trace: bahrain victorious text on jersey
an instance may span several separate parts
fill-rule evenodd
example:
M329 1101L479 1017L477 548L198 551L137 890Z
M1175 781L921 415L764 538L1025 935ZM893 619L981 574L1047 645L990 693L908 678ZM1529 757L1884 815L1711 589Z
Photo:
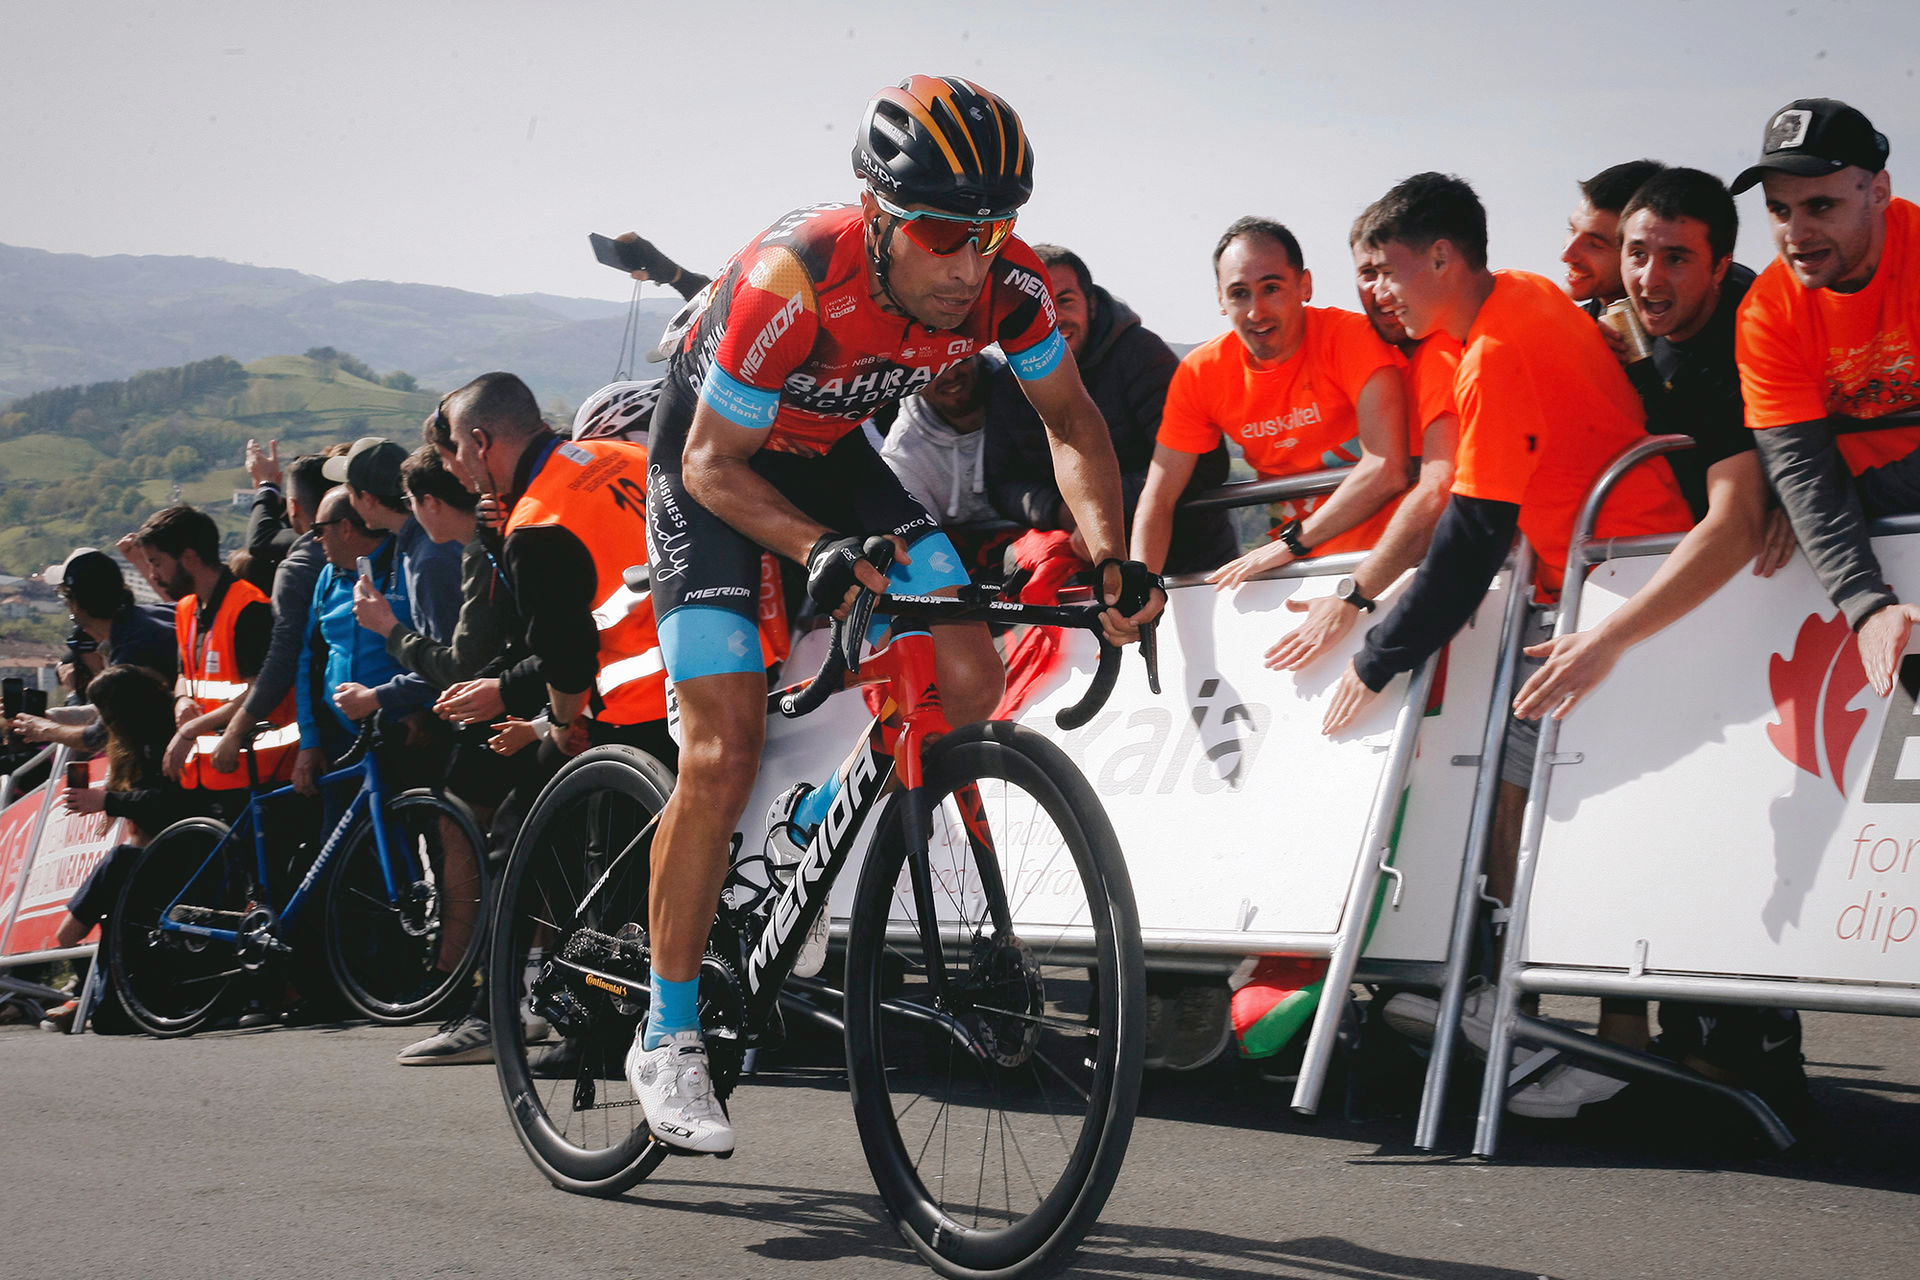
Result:
M967 319L954 329L935 329L883 311L870 294L865 231L859 206L821 205L792 211L747 245L709 289L703 308L677 351L673 373L730 422L768 431L766 449L820 455L877 409L925 386L951 365L998 341L1017 376L1030 380L1046 376L1065 356L1042 266L1025 243L1010 237L991 262L989 278Z

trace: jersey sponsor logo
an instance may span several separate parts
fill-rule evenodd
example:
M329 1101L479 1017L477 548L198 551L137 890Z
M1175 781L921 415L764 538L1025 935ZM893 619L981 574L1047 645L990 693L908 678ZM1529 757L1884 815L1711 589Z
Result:
M972 353L975 343L969 338L958 338L950 342L947 348L947 356L964 356Z
M569 442L559 446L556 452L561 458L577 465L585 465L592 460L592 454L583 448L576 444Z
M1306 406L1296 406L1284 415L1244 424L1237 431L1242 439L1262 438L1279 436L1310 426L1319 424L1323 419L1323 414L1317 402ZM1289 440L1285 446L1290 447L1294 442Z
M857 299L848 295L843 295L831 299L827 304L824 312L826 319L831 320L842 318L857 309L858 303Z
M789 329L804 309L804 297L796 293L769 320L756 338L741 362L740 371L743 378L751 378L758 372L772 348Z
M956 364L958 360L946 360L933 367L920 366L908 367L893 364L851 377L835 377L822 382L809 375L796 373L787 378L781 394L785 403L822 416L862 416L876 407L916 392Z
M732 586L706 588L684 594L682 598L684 603L703 599L727 597L750 597L753 593L749 588Z
M1019 267L1012 267L1003 278L1003 283L1009 285L1017 291L1041 301L1046 308L1049 315L1052 315L1052 304L1044 281L1036 275Z

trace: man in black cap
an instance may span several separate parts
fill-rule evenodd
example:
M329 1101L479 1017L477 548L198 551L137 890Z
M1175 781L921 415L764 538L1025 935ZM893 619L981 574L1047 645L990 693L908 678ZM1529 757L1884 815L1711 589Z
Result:
M329 459L322 474L345 483L353 509L370 529L395 536L397 553L387 574L364 588L395 602L407 601L413 627L439 644L451 643L461 604L460 569L461 547L456 543L436 544L408 510L400 471L408 452L396 443L375 437L363 437L342 457ZM362 695L346 695L340 706L351 718L359 719L375 710L371 689ZM430 689L423 677L409 672L392 683L416 683Z
M173 626L136 604L117 562L94 548L79 548L43 575L67 604L76 628L76 653L75 688L84 690L81 665L92 675L110 664L146 667L170 687L177 673L177 640ZM107 732L90 706L50 709L47 717L17 716L13 729L24 741L62 743L74 749L96 751L105 747Z
M1865 673L1876 692L1886 695L1920 607L1898 603L1869 545L1867 519L1920 509L1920 427L1835 434L1836 419L1870 419L1920 408L1915 388L1916 332L1920 320L1920 207L1892 197L1887 172L1888 142L1859 110L1832 99L1800 99L1773 113L1764 132L1761 158L1731 184L1736 194L1760 183L1779 258L1752 285L1740 314L1736 348L1746 415L1771 481L1817 576L1854 628Z

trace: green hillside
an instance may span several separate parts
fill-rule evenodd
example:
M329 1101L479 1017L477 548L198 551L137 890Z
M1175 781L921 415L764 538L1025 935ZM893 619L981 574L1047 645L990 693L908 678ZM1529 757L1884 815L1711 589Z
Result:
M247 511L232 506L233 491L251 487L243 466L245 441L278 439L282 461L365 435L385 436L411 448L438 398L401 371L380 376L350 355L319 347L304 356L272 356L244 366L223 357L140 374L126 380L39 392L0 408L0 572L27 574L59 561L73 545L107 546L173 497L207 508L221 524L229 547L239 546Z

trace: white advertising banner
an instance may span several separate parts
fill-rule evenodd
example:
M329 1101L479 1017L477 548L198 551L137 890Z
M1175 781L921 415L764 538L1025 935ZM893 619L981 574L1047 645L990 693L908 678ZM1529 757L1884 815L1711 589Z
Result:
M1319 732L1331 689L1362 637L1358 628L1343 648L1300 675L1266 670L1262 655L1298 621L1282 602L1332 593L1332 576L1257 581L1229 594L1203 586L1175 589L1160 634L1162 695L1149 692L1138 653L1128 651L1112 699L1090 723L1071 733L1056 728L1053 715L1085 694L1098 655L1094 638L1076 631L1065 636L1064 662L1018 719L1056 741L1078 765L1104 803L1126 854L1147 944L1199 936L1215 942L1239 932L1333 935L1342 925L1348 891L1406 678L1395 680L1362 723L1330 740ZM1445 954L1475 772L1450 760L1479 750L1505 592L1496 589L1452 650L1435 714L1427 715L1394 865L1407 877L1402 907L1382 911L1372 954L1435 961ZM802 722L770 721L765 765L744 822L756 828L768 802L794 778L819 779L837 763L867 720L860 695L842 693ZM849 916L858 869L849 867L831 895L835 917ZM815 632L796 651L789 673L817 666L822 640Z
M1529 963L1650 971L1912 984L1920 979L1920 727L1913 691L1920 686L1920 653L1906 656L1892 698L1877 697L1866 683L1852 634L1800 557L1771 581L1742 572L1705 605L1624 656L1606 683L1564 721L1558 749L1582 759L1555 767L1531 907ZM1589 579L1580 622L1587 627L1609 614L1653 575L1663 558L1641 557L1602 564ZM1903 599L1920 599L1920 536L1876 539L1880 562Z

